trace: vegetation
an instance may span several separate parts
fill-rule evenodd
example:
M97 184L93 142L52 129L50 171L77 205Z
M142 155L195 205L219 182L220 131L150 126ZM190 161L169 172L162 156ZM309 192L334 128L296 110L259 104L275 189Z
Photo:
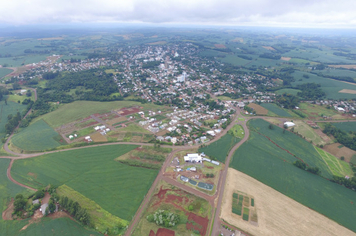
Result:
M353 176L353 172L350 166L347 162L340 160L334 156L327 152L317 147L315 147L315 148L326 163L331 171L333 175L341 177L349 176Z
M279 116L287 117L291 117L291 115L283 109L276 105L277 104L267 103L261 103L260 105L270 111L274 113Z
M154 213L146 217L149 222L155 222L157 225L167 227L172 227L178 224L180 221L179 215L175 214L175 213L163 210L159 210Z
M228 131L228 135L229 134L237 138L242 139L244 136L244 130L242 126L240 125L235 125Z
M356 150L356 135L346 133L340 129L337 128L329 123L327 124L325 124L323 132L328 135L331 135L336 138L337 141L347 147L353 150Z

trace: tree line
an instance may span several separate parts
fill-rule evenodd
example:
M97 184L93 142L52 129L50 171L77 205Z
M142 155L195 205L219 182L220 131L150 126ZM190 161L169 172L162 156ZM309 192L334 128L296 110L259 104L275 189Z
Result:
M323 131L325 134L334 136L339 143L351 149L356 151L356 136L349 134L337 128L329 123L328 122L325 126Z

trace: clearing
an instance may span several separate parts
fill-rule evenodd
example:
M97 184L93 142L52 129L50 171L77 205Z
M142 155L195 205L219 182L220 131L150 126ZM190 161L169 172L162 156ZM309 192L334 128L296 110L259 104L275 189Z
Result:
M340 93L345 93L352 94L356 94L356 90L344 89L343 89L338 92Z
M251 103L247 106L253 109L256 113L258 115L266 115L268 114L268 110L265 108L261 106L254 103Z
M225 221L254 235L279 235L284 236L291 235L346 235L355 235L355 233L324 216L316 212L288 197L270 187L243 173L229 167L222 206L221 216ZM254 200L258 215L258 226L249 222L243 220L231 211L232 207L232 194L237 191L241 191L254 196Z

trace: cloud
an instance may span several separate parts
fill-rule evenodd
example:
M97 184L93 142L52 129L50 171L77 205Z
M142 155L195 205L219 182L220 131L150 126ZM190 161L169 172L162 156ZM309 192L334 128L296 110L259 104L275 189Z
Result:
M15 0L13 1L1 1L0 6L0 23L15 24L61 23L82 22L133 22L156 23L181 23L235 25L258 25L281 26L331 26L356 27L356 1L350 0L278 0L164 0L53 0Z

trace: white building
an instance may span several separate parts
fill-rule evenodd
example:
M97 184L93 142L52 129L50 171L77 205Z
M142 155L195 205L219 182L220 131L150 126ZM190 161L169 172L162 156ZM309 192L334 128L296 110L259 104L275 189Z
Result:
M285 122L284 125L285 126L289 127L287 128L292 127L296 125L292 122Z
M185 156L184 157L184 161L187 162L198 163L202 163L202 156L197 153L193 153L195 154L188 154Z

